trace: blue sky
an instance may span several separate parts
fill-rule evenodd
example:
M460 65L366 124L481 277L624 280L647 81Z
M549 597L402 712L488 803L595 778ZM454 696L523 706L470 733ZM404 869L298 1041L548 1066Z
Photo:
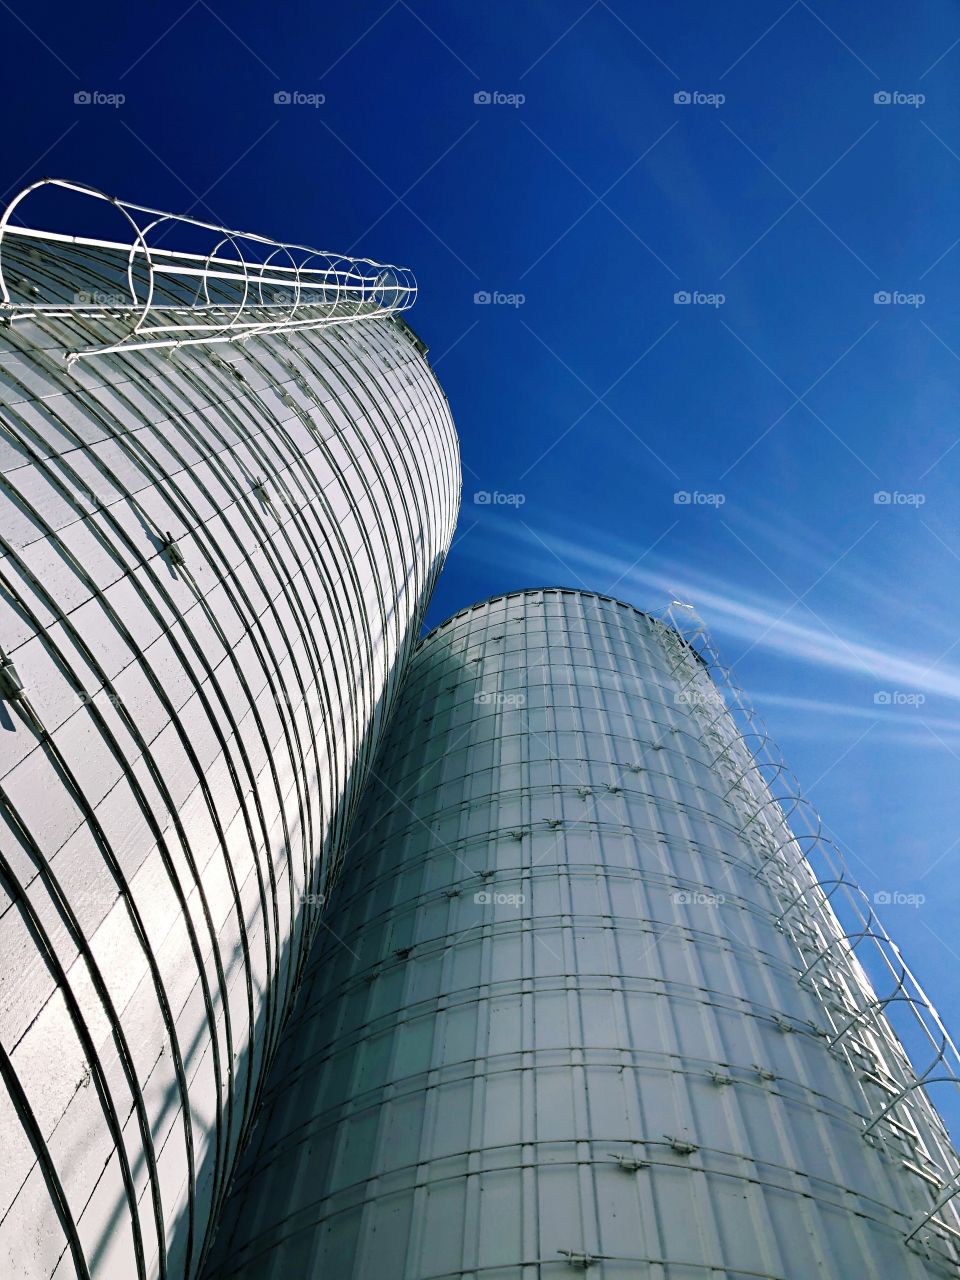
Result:
M883 890L925 895L921 907L889 906L882 915L951 1024L960 1027L956 915L960 900L960 531L956 498L960 458L960 242L960 8L935 0L907 11L893 0L662 5L570 0L473 5L432 0L285 6L203 0L188 5L83 7L12 0L0 10L12 115L0 185L13 191L42 174L73 177L119 195L251 230L413 266L422 292L411 321L425 339L452 405L464 452L464 506L456 542L430 611L430 623L487 594L543 583L589 586L657 612L673 592L693 600L870 894ZM77 91L124 95L122 106L74 103ZM321 106L275 103L277 92L325 96Z

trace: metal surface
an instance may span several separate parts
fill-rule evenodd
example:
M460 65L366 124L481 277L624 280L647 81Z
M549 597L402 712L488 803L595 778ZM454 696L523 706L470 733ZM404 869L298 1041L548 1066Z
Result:
M162 352L139 340L153 328L170 258L154 252L134 260L155 293L145 325L110 309L62 304L95 280L108 291L126 278L127 252L115 246L22 236L7 222L1 243L4 280L34 299L0 335L0 1015L0 1274L11 1279L177 1280L194 1272L258 1102L264 1074L344 851L344 838L455 523L459 486L458 446L446 402L409 328L391 317L331 328L328 304L296 303L297 323L244 328L246 343ZM102 353L66 369L64 350ZM222 264L219 253L205 260L206 286ZM236 337L247 310L225 326Z
M960 1163L929 1094L930 1085L949 1087L955 1100L960 1084L960 1053L936 1010L851 873L841 853L746 696L722 661L699 616L690 604L674 600L665 612L664 641L675 655L674 676L688 679L687 697L699 704L706 717L704 742L715 750L714 762L745 807L742 834L761 857L757 875L766 881L781 902L780 927L788 933L804 963L801 979L820 993L830 1025L829 1046L856 1072L864 1070L871 1110L865 1118L864 1136L921 1165L923 1174L936 1189L934 1203L916 1217L904 1238L934 1248L943 1237L960 1240L956 1212L940 1213L960 1192ZM704 702L701 666L707 666L718 693L713 707Z
M801 832L792 833L768 777L708 667L710 653L699 627L684 618L676 630L619 602L581 592L545 589L502 596L465 610L432 632L419 646L355 822L346 874L334 897L264 1091L263 1109L224 1209L205 1280L551 1280L579 1271L608 1280L920 1280L957 1275L954 1200L937 1206L958 1160L921 1089L889 1019L897 1005L882 986L878 997L831 885L817 888Z
M67 360L119 352L228 342L263 335L307 330L398 313L414 305L417 286L410 270L292 244L123 201L83 184L48 177L28 186L11 201L0 216L0 320L15 322L36 317L102 319L116 327L107 341L69 349ZM63 235L20 225L24 202L38 191L79 194L118 211L122 242ZM33 273L16 273L17 249L27 248L37 263L58 270L66 245L113 252L113 269L85 278L76 268L85 261L103 267L104 255L78 255L70 282L74 293L50 299ZM170 250L159 243L172 232L207 242L207 253Z

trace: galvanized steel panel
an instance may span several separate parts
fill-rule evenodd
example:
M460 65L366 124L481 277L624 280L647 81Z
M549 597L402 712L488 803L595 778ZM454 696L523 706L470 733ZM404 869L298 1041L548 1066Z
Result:
M457 444L447 405L409 329L395 318L361 319L340 335L330 328L250 336L245 344L105 354L65 368L64 350L107 343L124 319L75 315L18 321L0 332L0 442L6 482L0 494L0 644L25 683L24 698L2 705L0 776L4 811L0 911L0 1032L7 1087L0 1090L4 1177L0 1200L0 1272L11 1277L180 1278L194 1273L255 1109L263 1076L327 893L343 858L344 836L455 522L459 490ZM126 257L111 249L47 244L42 255L6 237L3 269L67 299L92 276L119 280Z
M944 1227L913 1249L904 1242L915 1216L932 1208L940 1135L932 1110L906 1145L891 1127L872 1145L863 1136L874 1101L860 1072L826 1042L842 1002L828 1009L822 989L800 979L804 965L747 822L753 793L737 791L710 751L702 706L711 691L705 671L692 701L678 672L675 633L626 605L581 591L527 591L481 603L444 623L420 644L355 822L345 876L331 903L265 1089L263 1110L229 1196L205 1280L551 1280L581 1269L607 1280L851 1280L911 1280L956 1274L954 1247ZM828 907L808 927L837 928ZM798 892L811 878L799 864L793 869Z

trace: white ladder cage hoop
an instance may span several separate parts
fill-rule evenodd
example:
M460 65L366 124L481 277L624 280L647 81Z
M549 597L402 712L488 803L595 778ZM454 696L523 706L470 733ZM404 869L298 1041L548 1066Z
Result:
M408 269L237 231L187 215L177 215L119 199L90 186L59 178L43 178L21 190L0 214L0 320L8 323L41 319L102 321L113 339L100 345L80 346L65 353L68 362L97 355L248 340L256 336L320 328L402 313L412 306L418 293L415 279ZM8 268L23 245L61 253L73 246L99 253L101 268L108 257L115 259L117 294L47 302L15 296L16 283ZM105 203L121 215L130 231L125 239L114 241L41 230L14 221L26 199L41 189L63 191ZM173 227L212 237L207 253L170 250L158 242Z
M781 902L780 924L789 932L802 960L796 978L819 989L832 1028L826 1033L828 1048L857 1069L849 1043L869 1026L868 1044L859 1048L875 1061L877 1078L889 1082L883 1107L869 1106L862 1117L865 1137L882 1138L884 1124L918 1142L927 1165L935 1170L933 1205L923 1211L904 1238L909 1244L931 1223L948 1240L960 1240L960 1218L955 1201L960 1194L960 1162L942 1120L927 1093L926 1085L947 1083L960 1088L960 1053L936 1010L873 910L872 901L850 874L835 841L824 832L822 821L729 668L724 666L694 606L674 598L657 619L671 663L670 673L695 711L724 704L710 719L704 714L701 741L715 763L729 769L733 780L724 798L730 803L746 801L746 821L740 812L740 831L758 855L757 878L762 877ZM901 1004L907 1008L913 1033L935 1056L921 1069L912 1065L917 1051L908 1051L892 1023L880 1015ZM878 995L863 963L870 961L874 971L887 972L893 985L886 995ZM851 919L852 928L844 928L835 910L835 901ZM704 681L713 686L716 695L689 693ZM810 861L816 853L823 861L827 874L819 876ZM831 1011L850 1003L840 1024ZM801 918L817 942L794 925ZM822 960L831 959L828 974ZM950 1221L941 1216L949 1207Z

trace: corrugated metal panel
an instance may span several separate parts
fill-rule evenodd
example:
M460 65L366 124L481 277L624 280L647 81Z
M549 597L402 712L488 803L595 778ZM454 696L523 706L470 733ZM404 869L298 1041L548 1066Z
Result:
M331 907L264 1092L264 1107L227 1202L206 1280L280 1280L289 1276L365 1280L547 1280L582 1268L607 1280L908 1279L956 1274L949 1239L938 1234L929 1258L904 1243L914 1219L933 1207L937 1133L888 1134L871 1146L863 1131L875 1108L872 1083L827 1043L837 1012L808 981L796 946L748 819L762 793L733 788L706 731L718 701L704 670L691 698L689 672L677 673L677 636L627 605L578 591L530 591L497 598L462 612L430 634L418 650L356 821L346 875ZM798 890L811 879L804 862L792 869ZM817 928L838 930L826 907Z
M0 643L26 688L21 700L1 702L0 1031L5 1088L0 1091L0 1270L6 1276L180 1277L194 1270L245 1133L326 893L342 860L344 835L456 519L459 478L456 438L444 397L405 325L389 319L249 339L246 344L106 355L65 367L64 350L108 343L122 320L69 314L60 319L22 320L0 333L0 444L3 462ZM42 254L6 239L4 269L58 300L95 276L108 289L126 265L116 252L60 244Z

